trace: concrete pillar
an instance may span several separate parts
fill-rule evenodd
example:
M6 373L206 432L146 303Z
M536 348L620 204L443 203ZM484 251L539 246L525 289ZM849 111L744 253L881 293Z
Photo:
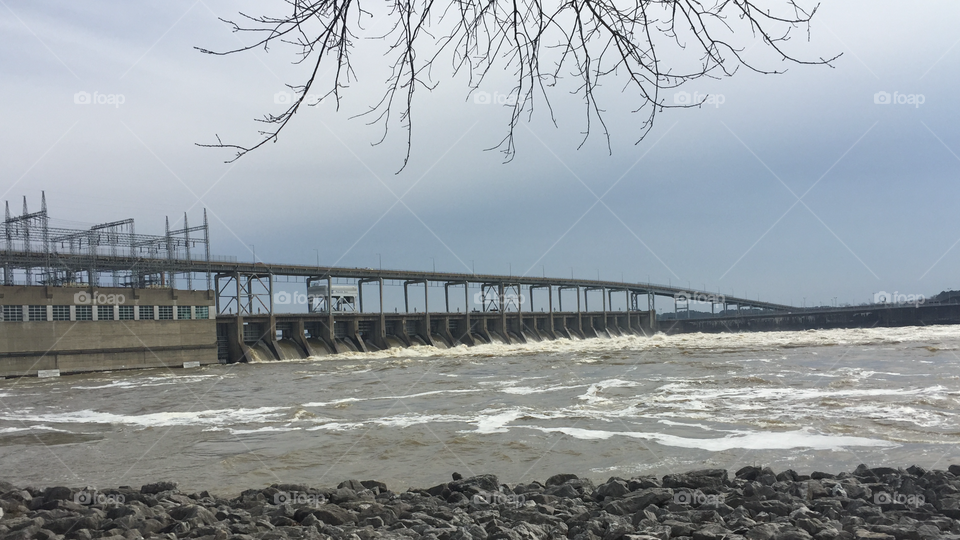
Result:
M553 303L552 296L553 286L549 284L548 289L548 296L549 308L548 306L549 314L549 323L548 327L551 333L554 334L554 340L555 338L555 328L553 312Z
M334 314L332 307L332 276L327 275L326 301L327 311L327 335L325 336L325 340L329 346L331 346L334 353L339 353L339 348L336 341L334 326L335 325Z
M272 319L274 312L274 306L273 283L273 273L269 274L268 275L269 299L269 313Z
M581 287L578 284L577 288L577 329L578 333L582 338L583 334L582 315L580 304Z
M471 312L469 302L469 282L466 281L463 283L464 287L465 309L465 319L466 329L465 331L469 337L472 330L472 327L470 314ZM471 342L473 341L471 335L470 337Z
M450 313L449 300L449 287L450 283L446 282L444 285L445 310L446 313Z
M240 280L240 272L233 272L233 280L237 290L237 317L234 321L234 324L227 328L227 346L230 351L230 362L247 362L251 359L250 350L243 341L243 309L241 306L242 297L241 292L242 286ZM156 308L154 308L154 318L156 318Z
M271 312L267 318L267 328L264 335L260 338L267 343L268 347L274 355L277 360L287 360L286 356L280 347L276 337L276 319L271 310Z
M425 324L424 333L428 344L433 345L431 322L429 307L428 295L429 285L428 280L423 280L425 307L424 313L425 319Z
M522 286L518 281L517 286L517 297L516 302L517 306L518 334L521 342L527 342L523 334L524 326L522 314ZM532 298L532 288L530 291L530 295Z
M315 354L305 335L305 327L303 318L298 318L293 324L293 339L305 352L309 356L314 356Z
M498 294L499 292L498 301L501 320L501 334L506 343L511 343L511 341L507 327L507 322L504 302L505 288L502 282L498 286Z
M608 323L607 318L607 289L604 287L601 288L602 296L603 331L607 330Z
M247 300L248 306L247 310L248 314L254 314L253 305L253 296L252 289L253 275L247 275Z
M386 344L386 341L384 303L383 300L383 279L382 277L378 279L379 291L379 305L380 309L379 318L379 332L382 343L385 348Z

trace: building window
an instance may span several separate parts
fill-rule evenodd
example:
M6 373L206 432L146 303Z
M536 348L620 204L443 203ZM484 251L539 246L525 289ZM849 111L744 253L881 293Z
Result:
M209 306L195 306L195 318L197 319L204 320L209 319Z
M53 321L70 321L70 306L60 306L54 305L52 311Z
M42 305L30 305L28 309L28 315L29 321L46 321L46 306Z
M22 306L15 306L5 305L2 310L3 320L13 322L19 321L23 321L23 315Z
M118 309L119 320L134 320L134 306L119 306Z
M113 306L97 306L97 314L98 320L110 321L114 319L114 313Z
M177 319L182 320L187 320L191 319L191 306L177 306Z
M173 320L173 306L158 306L158 319L163 320Z
M154 320L154 306L142 306L142 304L139 308L139 320Z
M87 321L92 320L92 306L86 305L81 305L75 307L76 319L78 321Z

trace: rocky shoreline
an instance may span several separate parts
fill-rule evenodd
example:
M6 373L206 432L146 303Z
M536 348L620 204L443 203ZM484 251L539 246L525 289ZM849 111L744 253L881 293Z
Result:
M744 467L731 476L722 468L655 477L613 478L599 485L571 474L558 474L541 483L502 485L493 474L464 478L455 473L450 483L395 494L378 481L346 480L333 489L287 484L248 490L229 500L205 492L182 494L172 482L99 490L62 487L22 488L0 481L0 539L195 538L212 540L247 539L330 538L356 540L539 540L567 538L573 540L960 540L960 466L952 465L946 470L871 468L862 465L851 473L801 475L789 470L777 474L768 468Z

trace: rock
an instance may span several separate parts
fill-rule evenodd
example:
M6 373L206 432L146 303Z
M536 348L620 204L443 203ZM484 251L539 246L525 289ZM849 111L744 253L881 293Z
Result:
M44 501L55 501L59 500L68 501L73 501L73 493L71 489L66 487L59 486L57 487L50 487L45 490L43 496Z
M783 529L775 536L775 540L811 540L812 538L808 532L804 530L796 528L790 528L788 529Z
M361 481L357 480L346 480L337 484L337 489L347 488L354 491L361 491L366 488Z
M168 491L176 491L179 485L177 482L166 481L143 485L141 488L141 493L148 494L156 494Z
M337 506L327 504L314 511L315 516L326 524L338 526L348 524L352 524L357 522L357 516L352 513Z
M889 534L870 531L865 529L857 529L854 534L854 538L857 540L896 540L894 536Z
M752 481L756 480L759 476L761 472L761 468L754 466L745 466L737 471L735 474L735 477L746 481Z
M723 540L729 537L732 532L717 523L711 523L695 531L692 536L693 540Z
M615 515L626 515L641 512L650 505L660 505L673 500L674 496L673 490L666 488L650 488L648 489L631 493L627 496L608 504L604 505L604 510Z
M172 518L179 521L188 521L195 526L206 525L212 525L218 522L216 516L209 510L201 506L195 505L188 505L171 509L167 514Z
M791 468L776 475L777 480L783 482L795 482L799 480L799 475L795 472Z
M451 483L394 494L380 481L345 480L335 488L318 489L296 484L278 484L262 489L249 489L229 501L202 491L185 496L172 481L148 484L137 490L123 487L115 490L74 490L60 486L22 489L0 482L0 539L40 538L46 540L173 538L191 537L205 540L305 538L327 540L694 540L960 540L960 478L952 471L860 466L852 473L814 473L808 476L788 469L776 475L770 468L748 467L740 469L731 483L724 470L712 469L663 476L662 482L652 477L612 478L595 488L590 480L570 474L554 475L547 482L500 486L496 476L455 477ZM878 504L874 499L883 491L897 499ZM87 492L97 493L96 500L77 496ZM905 496L919 500L917 504L903 504Z
M330 501L337 505L345 503L359 500L360 496L352 489L346 487L342 487L330 494Z
M598 500L613 499L619 498L631 492L626 481L618 478L611 478L605 483L597 487L595 494Z
M780 529L780 525L771 523L764 523L749 530L746 534L746 538L750 540L773 540L779 533Z
M544 485L548 486L556 486L561 485L571 480L576 480L580 478L576 475L572 474L559 474L549 477Z
M668 488L680 488L699 489L708 488L715 489L727 483L728 479L726 470L722 469L707 469L686 473L666 475L663 479L663 487Z
M380 493L386 493L389 491L385 483L373 480L365 480L360 482L363 488L368 489L372 491L376 489ZM455 481L459 478L454 478Z
M478 489L483 491L494 492L498 491L500 486L497 476L490 474L485 474L467 478L451 482L448 486L453 491L476 493Z
M558 486L553 486L547 489L546 494L562 498L567 498L571 499L580 497L581 493L576 490L572 485L566 483Z
M662 487L662 482L657 478L653 476L644 476L632 478L628 481L628 488L633 491L658 487Z

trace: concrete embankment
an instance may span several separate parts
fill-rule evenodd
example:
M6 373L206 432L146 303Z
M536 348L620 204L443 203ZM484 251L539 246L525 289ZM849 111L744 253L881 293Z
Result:
M599 485L573 474L557 474L542 482L507 485L491 474L464 478L454 472L453 481L428 488L396 493L377 480L345 480L335 488L316 488L295 484L277 484L264 489L250 489L229 500L204 491L185 495L174 482L160 482L133 489L22 488L0 481L0 534L4 538L136 538L147 537L225 539L351 538L356 539L539 540L565 538L577 540L891 540L954 540L960 537L960 466L951 465L948 470L859 466L855 471L836 474L817 472L807 475L752 466L742 468L731 477L724 469L709 469L656 477L612 478Z

